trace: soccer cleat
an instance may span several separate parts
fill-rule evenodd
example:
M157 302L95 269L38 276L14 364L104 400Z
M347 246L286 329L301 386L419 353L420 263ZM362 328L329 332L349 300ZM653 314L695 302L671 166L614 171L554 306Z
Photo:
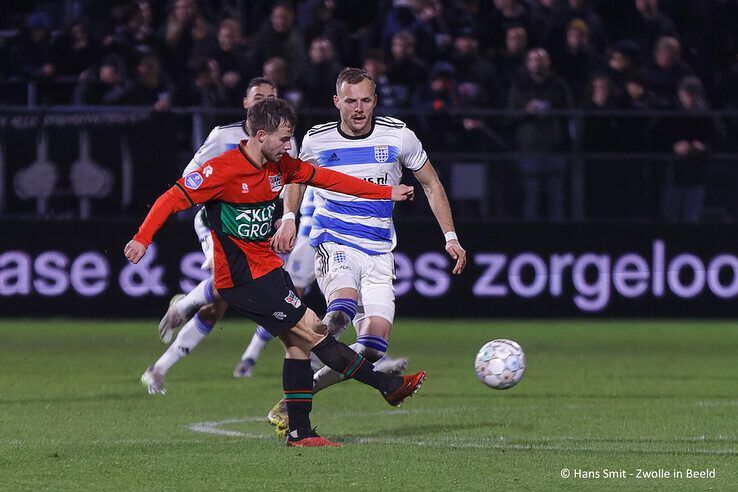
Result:
M397 358L392 358L386 356L374 364L375 371L381 372L393 376L399 376L407 369L409 360L405 357Z
M247 359L240 361L235 368L233 372L233 376L237 378L246 378L251 376L253 367L255 365L255 361L251 358L247 358Z
M149 394L166 394L166 391L164 387L164 375L155 370L153 364L142 374L140 381L146 387Z
M343 446L339 443L333 442L323 437L319 436L312 437L307 437L297 440L287 440L287 447L339 447Z
M342 447L340 443L333 442L325 438L318 435L313 428L309 433L310 434L300 438L292 437L297 435L297 431L293 430L287 438L286 443L287 447Z
M171 298L168 309L164 316L161 320L158 327L160 339L164 345L170 345L177 331L184 325L187 320L182 316L176 307L177 302L186 296L183 294L177 294Z
M400 376L403 378L403 383L398 389L391 393L384 396L385 400L392 406L399 406L408 397L413 395L424 382L426 378L426 371L420 371L413 375Z
M286 403L284 399L281 399L269 412L267 416L268 423L275 427L275 431L279 439L286 438L289 426L289 420L287 412Z

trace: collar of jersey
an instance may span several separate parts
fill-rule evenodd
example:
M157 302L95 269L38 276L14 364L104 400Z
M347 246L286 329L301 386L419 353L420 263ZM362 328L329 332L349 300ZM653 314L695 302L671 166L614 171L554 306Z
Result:
M355 136L356 135L351 135L344 133L341 129L341 123L340 119L337 126L337 130L339 134L343 137L347 139L354 140L358 140L367 138L372 135L375 127L375 119L376 118L372 117L370 130L367 134Z
M249 163L255 168L258 170L262 170L263 167L260 166L256 164L248 154L246 151L244 144L247 140L243 140L239 143L238 148L241 153L247 161Z

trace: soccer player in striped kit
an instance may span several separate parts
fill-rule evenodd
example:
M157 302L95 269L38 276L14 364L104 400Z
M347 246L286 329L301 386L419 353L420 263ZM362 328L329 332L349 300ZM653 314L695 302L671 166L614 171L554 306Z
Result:
M309 243L316 249L316 276L328 307L323 322L334 336L340 335L352 320L357 332L356 343L350 347L372 362L380 360L386 352L395 312L394 293L394 261L392 252L397 242L392 218L393 206L391 201L357 198L327 190L315 190L315 207ZM403 167L413 171L428 198L433 213L443 233L446 252L456 261L452 272L459 275L466 267L466 254L455 233L450 206L444 189L417 136L399 119L373 115L377 102L374 80L362 69L346 68L338 75L334 103L340 114L340 121L314 126L304 137L299 157L322 168L329 168L377 184L394 185L400 182ZM272 240L276 251L288 251L295 234L294 224L285 222ZM343 375L325 367L314 375L314 392L344 380ZM282 436L288 427L288 418L283 402L279 402L269 413L268 420ZM284 202L285 213L294 212L298 208L304 189L300 184L286 187Z

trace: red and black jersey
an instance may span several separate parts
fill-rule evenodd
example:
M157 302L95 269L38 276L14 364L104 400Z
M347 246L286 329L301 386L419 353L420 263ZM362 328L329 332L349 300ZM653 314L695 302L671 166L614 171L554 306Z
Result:
M286 154L277 162L268 162L260 167L247 153L243 140L238 147L208 161L197 169L184 176L154 204L134 239L148 247L154 235L170 215L196 204L205 204L214 245L214 288L229 288L260 277L283 265L282 259L271 250L269 240L274 233L274 213L283 185L289 183L302 183L343 193L374 199L390 199L391 187L377 185L337 172L312 166L310 163L293 158Z

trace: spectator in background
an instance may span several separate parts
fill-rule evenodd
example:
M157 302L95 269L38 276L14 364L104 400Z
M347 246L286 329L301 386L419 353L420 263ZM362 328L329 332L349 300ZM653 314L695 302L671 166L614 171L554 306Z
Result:
M454 141L458 140L450 111L459 109L461 105L461 96L458 91L457 75L454 66L447 62L437 62L431 69L427 86L416 95L414 103L414 107L419 115L419 125L429 148L435 148L439 149L452 147Z
M98 62L101 52L99 44L91 39L88 26L79 21L72 24L66 33L61 36L53 45L52 57L43 64L41 71L48 84L43 84L38 91L44 94L44 103L69 103L72 99L74 87L80 74L89 67Z
M510 89L518 78L524 76L525 70L525 56L529 46L529 39L527 29L523 26L518 24L514 24L507 27L505 33L505 44L504 49L495 56L495 63L499 75L498 80L502 86L501 89L504 94L509 94Z
M531 13L530 30L534 35L534 45L550 48L552 45L552 32L554 25L554 20L559 11L562 0L538 0L538 2L533 2L533 9Z
M264 63L262 76L273 82L281 98L285 100L295 109L301 105L303 100L303 94L300 88L293 85L290 79L288 63L284 58L274 57L269 59Z
M504 35L507 27L511 25L519 25L524 27L529 32L531 18L531 14L525 2L518 0L493 0L494 8L487 18L480 19L479 26L481 50L486 57L492 54L503 46L505 42Z
M113 54L104 58L100 65L89 68L82 73L74 91L73 102L77 104L96 105L112 105L123 104L132 86L131 80L127 77L125 63L121 57Z
M174 97L174 104L184 106L221 107L227 107L230 100L228 92L223 84L220 68L214 60L202 59L194 69L193 76L178 84ZM215 121L210 121L203 126L213 126ZM205 116L216 121L218 119L213 116Z
M334 49L337 61L342 65L349 65L352 60L350 34L347 24L341 19L336 17L337 0L308 0L299 4L297 23L303 35L303 39L310 43L316 38L321 37L328 39L331 43Z
M444 50L444 45L448 45L450 39L439 16L440 3L433 0L405 0L403 1L395 1L393 6L389 9L385 18L381 25L381 47L386 51L390 51L394 45L396 36L403 31L413 36L416 54L424 60L433 60L439 52Z
M655 97L648 87L647 76L640 71L634 69L625 80L625 88L628 100L628 108L639 110L644 110L653 109L656 105Z
M504 104L504 97L497 81L494 66L480 55L478 37L468 29L458 35L454 40L454 49L450 59L456 70L460 94L465 101L473 102L475 107L499 107Z
M387 73L387 77L391 84L397 86L397 92L404 92L402 99L402 107L409 107L411 95L425 87L427 80L428 71L427 66L421 59L416 56L415 47L415 38L410 32L399 32L392 38L391 53L391 59Z
M278 1L274 5L268 22L252 37L250 55L257 67L261 66L268 60L276 57L284 59L287 63L287 78L291 81L301 73L306 64L306 49L302 35L295 27L295 12L291 3L284 1ZM280 94L284 97L285 93L280 90Z
M391 84L387 76L387 65L385 61L383 52L378 49L367 51L364 57L363 68L372 78L376 85L376 92L378 96L377 107L379 113L388 114L394 110L401 107L407 95L405 90L397 85Z
M583 101L587 95L587 84L593 74L604 69L605 63L602 57L596 53L589 40L590 32L586 23L580 19L575 19L570 22L565 35L566 39L564 49L554 62L557 72L568 84L577 101Z
M608 77L619 87L624 91L626 81L636 69L637 61L639 57L638 47L635 43L626 40L620 41L611 46L607 51L607 63L608 67L607 72Z
M219 73L220 81L219 85L223 88L226 106L231 107L238 104L241 100L245 88L246 82L252 78L251 67L247 58L244 42L242 36L240 22L233 18L225 18L219 24L216 40L209 38L198 43L195 47L189 63L190 68L201 67L201 62L205 61L216 65Z
M624 136L623 118L613 116L600 116L596 115L586 118L583 127L583 143L585 151L611 151L624 150L623 142ZM594 112L612 110L625 109L624 100L618 88L608 76L603 74L592 78L587 89L587 93L582 105L584 109Z
M683 112L683 117L664 117L655 128L655 140L664 146L663 151L672 152L674 156L673 179L673 186L669 187L668 179L662 198L662 218L671 221L699 222L704 204L705 182L709 152L721 142L722 128L716 120L710 116L702 114L709 106L702 83L695 77L685 77L678 85L679 111Z
M547 197L547 215L549 220L560 221L565 219L564 185L567 168L565 157L552 154L563 150L568 142L566 122L559 117L546 116L546 111L571 108L571 96L568 86L552 72L548 52L542 48L533 48L526 55L526 75L520 78L512 87L509 97L509 108L514 109L523 109L529 115L517 123L515 130L515 141L517 148L522 153L519 164L523 177L523 220L534 221L542 218L539 208L541 191L544 184Z
M607 32L602 19L591 5L588 0L565 0L554 11L553 24L549 46L554 54L563 50L566 33L570 27L572 21L579 20L585 23L588 27L588 37L592 45L596 50L601 52L607 44Z
M666 36L675 36L677 33L676 27L673 21L659 10L658 4L658 0L634 0L637 14L634 25L629 29L624 32L624 37L635 41L639 46L642 53L648 53L652 52L655 42L660 38Z
M660 107L667 108L676 106L676 89L678 82L686 77L694 75L690 67L681 60L681 45L676 38L667 36L659 39L654 47L653 56L653 62L648 73L648 83L654 94Z
M187 67L195 45L204 40L209 34L211 29L200 13L194 0L175 0L169 14L159 30L158 35L161 46L161 53L166 72L176 81L188 76Z
M143 56L136 65L136 72L133 86L124 99L125 104L138 105L152 105L155 111L161 111L168 110L171 106L172 85L167 75L162 69L159 58L156 54L151 53Z
M312 40L308 54L309 58L308 65L301 75L300 79L304 92L304 100L303 105L312 108L331 108L332 97L335 93L335 81L342 68L336 59L333 45L330 40L324 37L317 37Z

